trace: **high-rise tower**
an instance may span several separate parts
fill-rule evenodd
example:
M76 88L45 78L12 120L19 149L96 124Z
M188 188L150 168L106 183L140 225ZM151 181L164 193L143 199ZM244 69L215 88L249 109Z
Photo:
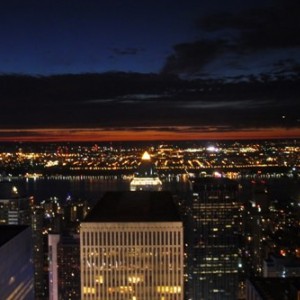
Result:
M80 299L80 248L79 235L59 234L48 234L49 256L49 300L64 299Z
M238 183L230 179L224 178L205 177L196 179L193 183L193 197L191 209L192 216L193 238L191 248L191 252L193 256L191 269L192 271L193 284L192 288L193 300L215 300L236 299L238 287L238 273L240 264L239 255L240 218L239 213L240 206L237 198L238 188Z
M164 300L168 299L183 300L184 255L183 244L183 226L173 202L171 194L167 192L151 192L141 191L131 192L107 192L81 224L80 232L81 272L81 299L132 300Z

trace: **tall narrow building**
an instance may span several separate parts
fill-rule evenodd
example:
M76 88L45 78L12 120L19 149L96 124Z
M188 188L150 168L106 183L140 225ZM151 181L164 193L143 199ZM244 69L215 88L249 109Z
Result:
M193 234L193 240L191 245L192 261L192 265L189 269L193 280L191 298L194 300L231 300L236 299L238 288L238 275L240 263L239 256L240 218L238 196L238 183L230 179L224 178L205 177L196 179L193 183L193 198L191 207Z
M79 235L59 234L52 234L54 233L48 235L49 255L49 300L66 299L80 299L80 250Z
M173 202L172 195L168 192L159 192L141 191L131 192L107 192L81 224L80 232L81 276L81 299L130 300L183 300L184 255L183 244L183 225Z
M133 191L137 191L142 190L147 191L160 191L162 188L162 183L158 175L155 164L151 161L151 158L148 152L144 152L142 159L134 175L134 177L130 183L130 190Z

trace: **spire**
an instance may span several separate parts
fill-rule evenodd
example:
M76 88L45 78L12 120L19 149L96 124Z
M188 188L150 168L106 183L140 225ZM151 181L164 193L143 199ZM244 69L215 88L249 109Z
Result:
M149 160L150 162L151 158L148 152L146 151L145 151L142 157L142 160Z

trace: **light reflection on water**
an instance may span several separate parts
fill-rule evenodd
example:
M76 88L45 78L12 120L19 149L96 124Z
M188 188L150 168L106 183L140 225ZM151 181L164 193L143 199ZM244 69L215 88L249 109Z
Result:
M55 176L51 177L45 177L35 179L17 178L11 182L18 187L19 194L22 196L33 196L37 203L55 196L63 202L68 196L75 200L79 199L83 200L87 200L92 203L97 202L103 195L107 191L128 191L129 187L130 177L114 176ZM274 178L266 181L268 186L269 198L280 201L287 201L292 198L292 199L300 201L300 187L299 180L285 177L283 178ZM170 191L175 194L183 194L189 192L190 185L186 177L177 175L163 178L163 190ZM253 187L250 180L244 179L239 181L243 188L241 193L242 201L249 200L253 191ZM2 188L6 185L2 185Z
M11 181L7 187L13 185L17 186L20 196L34 196L36 203L38 203L48 198L56 197L62 201L69 197L75 200L79 199L83 200L87 200L93 203L99 200L106 191L128 191L129 189L130 178L118 176L53 176L51 177L43 177L34 179L30 178L16 178ZM163 182L164 189L176 193L181 193L189 190L189 183L181 177L175 176L174 177L166 178ZM5 184L1 186L5 189Z

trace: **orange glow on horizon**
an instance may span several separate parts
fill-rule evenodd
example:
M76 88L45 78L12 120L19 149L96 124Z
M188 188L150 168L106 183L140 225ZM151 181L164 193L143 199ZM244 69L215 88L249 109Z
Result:
M0 130L0 142L90 142L131 141L171 141L176 140L180 141L187 140L234 140L257 139L271 139L300 138L300 128L285 129L285 128L250 129L232 131L204 130L192 130L188 127L174 127L173 130L169 128L165 130L151 128L147 129L143 128L142 130L133 128L127 129L117 129L115 130L91 128L57 129L12 129Z

